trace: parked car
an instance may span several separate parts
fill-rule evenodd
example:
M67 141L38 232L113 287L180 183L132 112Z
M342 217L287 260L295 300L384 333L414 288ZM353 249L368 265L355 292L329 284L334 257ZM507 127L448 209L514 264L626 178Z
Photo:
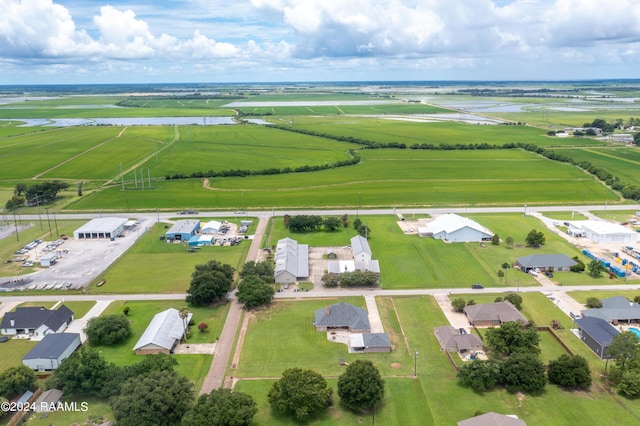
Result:
M471 286L472 289L484 289L484 286L482 284L476 283Z
M549 271L548 271L544 273L546 274L545 275L550 278L553 278L553 273Z
M5 336L0 336L0 343L4 343L8 341L9 339L9 337Z

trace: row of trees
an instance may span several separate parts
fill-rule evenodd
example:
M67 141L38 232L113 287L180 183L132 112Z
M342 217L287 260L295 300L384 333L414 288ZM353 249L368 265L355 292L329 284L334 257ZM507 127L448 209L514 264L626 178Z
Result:
M361 159L353 150L349 150L350 158L345 160L339 161L333 163L314 165L304 165L293 168L289 167L279 168L269 168L260 170L242 169L233 169L216 171L212 169L205 171L195 171L188 174L182 173L176 173L172 175L165 175L165 180L173 180L195 178L235 177L284 174L310 172L326 170L354 165L360 163Z
M615 362L607 374L608 378L621 394L632 398L636 398L640 396L640 342L637 336L633 333L629 331L624 331L615 336L607 351L610 357L615 358Z
M249 425L257 411L257 405L249 395L224 389L220 389L201 396L194 403L194 393L193 384L186 378L173 371L178 362L173 358L164 354L146 356L138 364L122 367L106 362L100 353L92 349L84 347L61 363L53 376L46 381L46 388L60 388L66 397L81 396L93 396L101 398L108 398L113 414L118 424L124 426L171 425L197 426L207 424Z
M321 279L326 287L336 287L340 286L345 287L352 287L361 286L372 287L378 285L379 275L377 273L370 271L355 270L350 272L334 273L326 272Z
M13 210L28 205L42 205L50 203L54 201L60 191L66 190L69 186L69 184L65 182L54 180L56 181L47 181L27 186L25 183L19 183L15 186L12 198L7 201L5 207L8 210Z
M293 368L284 371L282 377L273 384L268 394L269 403L274 410L292 416L297 422L304 422L311 419L333 404L333 390L321 374L309 369ZM358 413L375 406L384 396L384 382L377 368L368 360L356 360L347 367L345 372L338 378L337 392L343 405L349 409Z

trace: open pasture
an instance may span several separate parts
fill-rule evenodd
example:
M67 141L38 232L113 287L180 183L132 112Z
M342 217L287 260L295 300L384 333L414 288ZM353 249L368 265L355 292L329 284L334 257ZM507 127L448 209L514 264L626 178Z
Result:
M640 181L640 151L636 148L617 147L619 148L605 148L575 149L559 150L558 152L568 156L577 161L587 161L591 163L595 166L603 169L625 182L634 183Z
M153 191L121 191L118 186L83 198L69 207L77 210L122 208L141 209L158 207L177 208L188 205L197 208L215 207L222 208L252 208L355 207L396 206L565 204L617 202L618 196L595 179L575 167L546 160L535 154L518 151L489 150L485 151L411 151L386 149L361 151L362 162L356 165L317 172L211 179L209 188L203 188L201 180L153 182Z
M383 143L395 142L404 143L408 146L424 143L438 145L442 143L451 145L460 144L466 145L487 143L491 145L495 144L500 146L506 143L520 143L534 144L538 146L587 146L596 144L600 145L604 143L587 138L577 139L573 138L561 139L546 136L546 132L542 129L525 126L479 125L454 122L416 122L387 119L383 117L310 117L296 117L293 127L336 136L358 138ZM279 124L285 124L289 118L283 117L277 122L275 117L269 119ZM451 112L449 111L426 111L424 113Z
M221 99L202 97L190 97L168 96L164 97L149 96L130 98L118 103L119 107L140 108L161 108L182 109L186 108L191 109L208 109L215 110L212 115L229 115L229 111L221 110L218 108L234 100L232 99Z

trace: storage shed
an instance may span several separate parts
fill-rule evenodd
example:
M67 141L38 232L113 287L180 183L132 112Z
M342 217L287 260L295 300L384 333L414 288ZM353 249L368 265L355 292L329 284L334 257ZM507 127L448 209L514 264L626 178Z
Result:
M222 222L214 220L212 220L202 225L201 230L201 234L214 234L219 233L222 228L223 224Z
M37 371L49 371L57 369L60 363L67 358L81 345L80 334L76 333L55 333L48 334L22 358L23 364Z
M188 219L189 220L179 220L166 232L165 237L167 241L189 241L190 238L197 233L200 228L200 221Z
M213 243L214 237L210 235L193 235L188 241L188 246L193 247L211 246Z
M124 218L112 217L106 217L104 218L99 218L93 219L81 227L74 231L74 239L110 239L116 237L122 233L128 220Z
M49 267L55 264L58 258L58 253L54 252L50 252L41 256L40 261L40 266L45 267Z
M186 332L187 326L193 314L189 312L185 318L181 318L180 313L177 309L171 308L155 315L134 347L134 350L137 355L166 353L167 354L172 353L174 348L180 341Z

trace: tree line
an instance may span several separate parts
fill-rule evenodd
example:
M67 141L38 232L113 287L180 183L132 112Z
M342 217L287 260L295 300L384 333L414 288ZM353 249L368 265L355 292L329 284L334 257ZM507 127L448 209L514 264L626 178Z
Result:
M25 206L31 206L48 204L52 202L56 199L59 192L65 190L69 187L68 183L56 180L52 181L46 181L31 185L28 185L24 183L17 183L14 189L12 198L7 201L5 207L8 210L13 210Z

